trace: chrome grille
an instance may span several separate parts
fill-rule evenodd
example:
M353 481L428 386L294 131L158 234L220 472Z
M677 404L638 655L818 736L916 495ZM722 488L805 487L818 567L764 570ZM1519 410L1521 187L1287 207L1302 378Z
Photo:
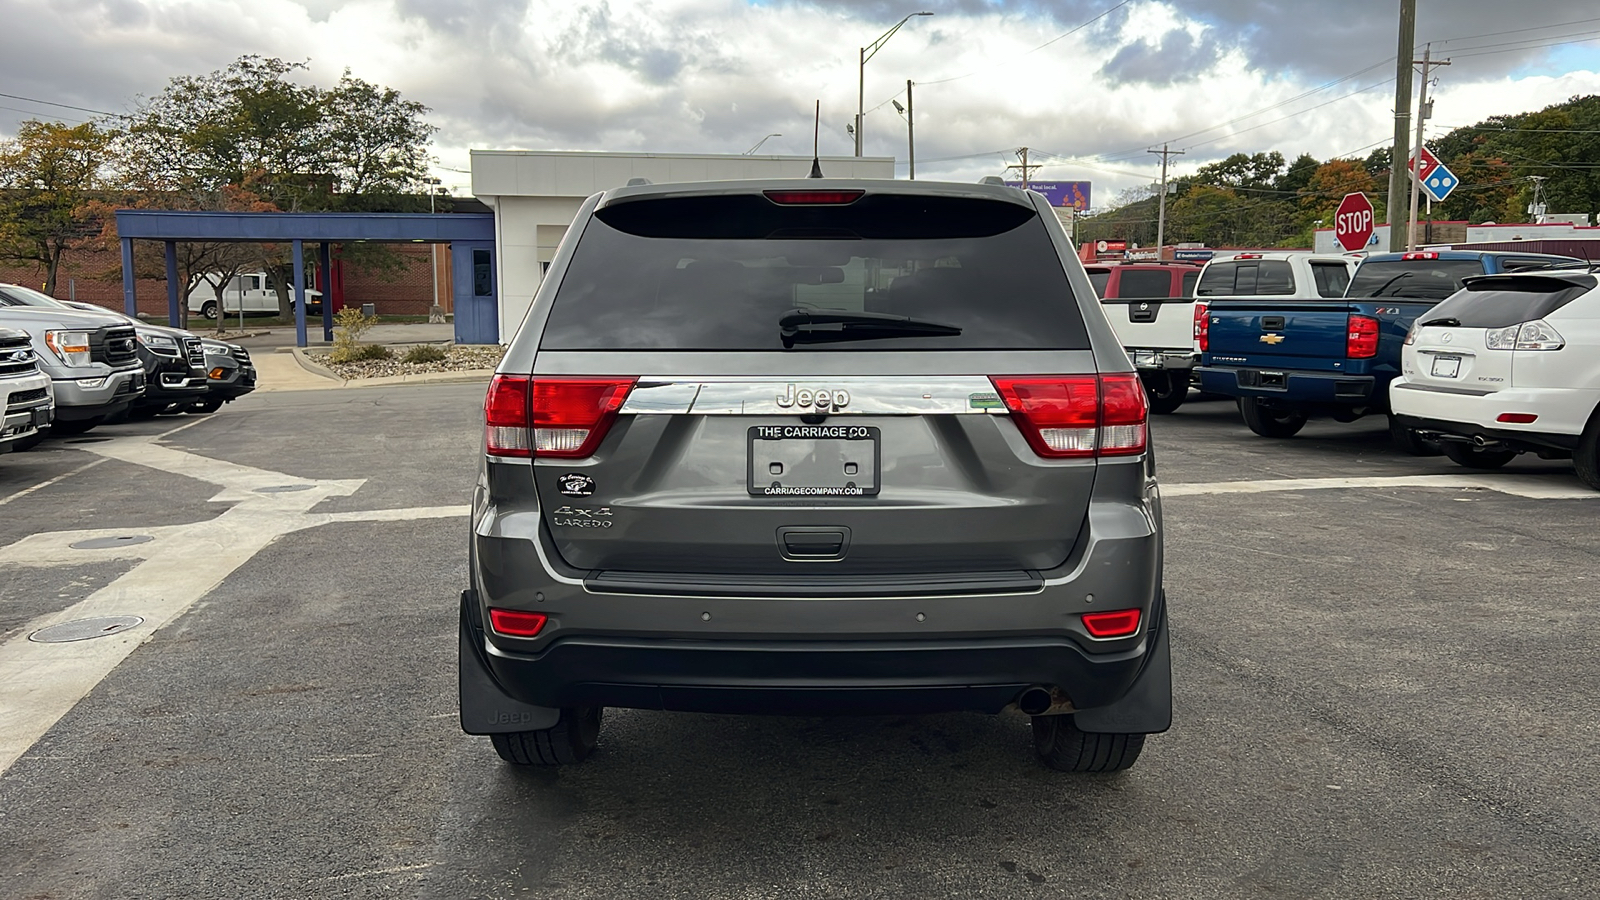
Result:
M28 374L37 370L37 365L30 339L27 335L14 334L0 338L0 376Z

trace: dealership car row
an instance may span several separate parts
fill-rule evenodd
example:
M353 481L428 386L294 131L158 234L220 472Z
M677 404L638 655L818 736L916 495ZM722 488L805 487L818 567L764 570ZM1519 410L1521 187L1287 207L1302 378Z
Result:
M32 289L0 283L0 406L6 413L0 432L0 450L27 450L49 435L79 435L107 422L147 418L164 413L209 413L256 388L256 372L248 351L241 346L150 323L90 304L60 301Z

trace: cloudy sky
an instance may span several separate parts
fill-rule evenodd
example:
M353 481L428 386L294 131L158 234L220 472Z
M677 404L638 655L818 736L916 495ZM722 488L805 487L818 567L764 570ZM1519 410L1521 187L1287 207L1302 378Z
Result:
M1147 149L1171 141L1180 173L1238 150L1359 156L1390 140L1398 0L1020 0L644 0L0 0L0 136L30 116L78 121L91 113L41 102L115 113L160 90L171 76L209 72L248 52L310 62L310 80L330 86L344 68L429 105L437 135L438 176L464 194L469 148L742 153L774 131L761 153L810 154L813 102L822 101L821 152L850 154L846 125L856 112L858 52L906 14L926 9L935 15L914 18L866 65L866 153L896 157L904 174L908 130L890 100L904 101L905 81L914 80L919 176L963 180L1001 172L1021 145L1046 165L1034 178L1093 180L1097 206L1124 188L1150 182L1158 168ZM1600 91L1600 9L1590 0L1419 0L1417 37L1453 63L1438 73L1435 131Z

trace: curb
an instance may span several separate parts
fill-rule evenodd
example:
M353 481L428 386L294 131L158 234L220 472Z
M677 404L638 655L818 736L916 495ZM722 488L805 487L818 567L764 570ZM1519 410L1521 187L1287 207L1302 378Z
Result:
M494 374L494 370L467 370L463 371L422 373L393 376L381 376L365 379L354 379L344 382L345 387L353 388L391 386L403 384L433 384L478 383L488 382Z
M349 382L342 378L326 367L313 361L309 357L300 347L287 348L302 368L315 375L343 384L349 384Z

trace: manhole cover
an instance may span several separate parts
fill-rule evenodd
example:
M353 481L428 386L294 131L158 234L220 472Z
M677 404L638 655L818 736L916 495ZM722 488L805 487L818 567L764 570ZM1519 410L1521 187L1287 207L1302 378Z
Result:
M270 486L256 489L256 492L267 493L281 493L303 491L312 489L313 485L305 484L292 484L290 485L284 485Z
M69 444L88 444L108 441L112 438L102 437L86 437L65 441Z
M88 539L70 544L70 548L87 550L100 549L108 549L145 543L151 541L153 537L146 535L127 535L123 536L104 537Z
M90 618L68 622L46 627L29 635L29 640L35 642L52 643L71 642L106 636L118 633L141 624L144 620L137 616L113 616Z

